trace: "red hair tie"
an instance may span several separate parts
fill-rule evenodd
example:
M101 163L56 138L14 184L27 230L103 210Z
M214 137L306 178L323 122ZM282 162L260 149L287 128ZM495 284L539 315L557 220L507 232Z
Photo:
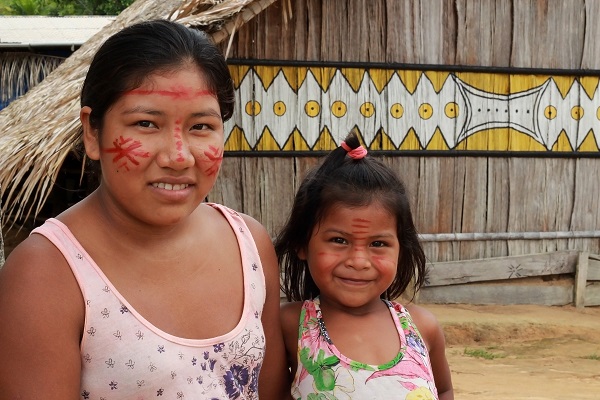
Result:
M341 142L341 147L346 150L348 154L352 159L356 159L356 160L364 158L367 154L367 151L362 145L354 149L352 149L343 141Z

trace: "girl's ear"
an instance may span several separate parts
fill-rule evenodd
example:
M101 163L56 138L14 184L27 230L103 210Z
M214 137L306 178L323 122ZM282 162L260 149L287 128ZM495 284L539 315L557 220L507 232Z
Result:
M82 124L83 130L83 142L87 156L93 160L100 160L100 146L99 139L98 130L92 127L90 123L90 117L92 110L89 106L83 106L80 112L80 120Z
M300 260L306 261L307 257L306 256L306 250L304 248L300 248L302 249L297 250L297 255Z

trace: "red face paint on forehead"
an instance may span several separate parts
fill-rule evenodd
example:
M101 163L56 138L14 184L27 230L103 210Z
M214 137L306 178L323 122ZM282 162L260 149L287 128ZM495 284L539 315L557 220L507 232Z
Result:
M124 93L124 95L156 95L168 97L174 99L191 100L200 97L206 96L210 96L215 97L216 95L213 91L209 90L201 89L194 89L186 87L181 86L179 87L174 87L169 90L155 90L135 89Z
M111 160L115 163L122 161L118 166L119 169L123 168L129 172L129 168L128 164L139 165L139 161L135 158L148 158L151 153L140 150L138 150L142 145L140 141L121 136L113 141L113 147L109 148L103 148L102 151L106 153L115 153L115 157Z

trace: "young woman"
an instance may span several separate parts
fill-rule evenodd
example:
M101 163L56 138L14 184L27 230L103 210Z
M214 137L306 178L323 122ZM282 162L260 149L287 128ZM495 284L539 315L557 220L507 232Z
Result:
M257 221L220 205L202 203L216 181L223 156L224 138L223 122L232 116L234 102L232 81L224 58L203 33L166 21L149 21L129 27L109 38L95 54L82 88L80 114L86 155L100 164L102 181L94 193L37 229L12 252L0 274L0 386L3 398L86 399L120 399L147 398L196 399L279 399L288 379L279 324L279 277L275 253L267 232Z

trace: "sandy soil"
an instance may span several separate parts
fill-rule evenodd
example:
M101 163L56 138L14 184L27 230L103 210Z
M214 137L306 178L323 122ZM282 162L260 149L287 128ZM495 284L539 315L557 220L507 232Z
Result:
M581 310L570 306L559 307L523 306L423 305L435 313L444 328L447 342L447 354L453 377L456 400L503 399L519 400L524 399L600 399L600 307L589 307Z

